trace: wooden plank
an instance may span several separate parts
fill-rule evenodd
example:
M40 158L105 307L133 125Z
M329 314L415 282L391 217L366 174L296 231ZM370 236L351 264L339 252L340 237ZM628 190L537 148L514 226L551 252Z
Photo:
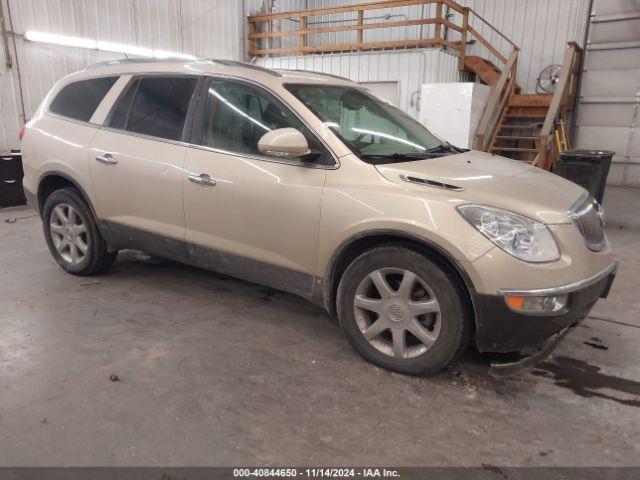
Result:
M451 0L443 0L443 3L448 6L452 9L462 14L464 10L463 11L464 7Z
M468 32L473 36L495 56L503 63L507 63L507 59L494 48L482 35L470 26L468 26Z
M357 28L358 26L357 35L357 43L359 44L363 44L364 42L364 31L363 29L365 25L364 24L364 11L359 9L358 14L358 21ZM359 48L358 51L362 52L362 48Z
M486 84L492 86L497 84L501 74L501 71L491 63L481 57L473 55L474 56L465 56L464 63L465 69L473 73Z
M500 136L500 135L495 137L497 141L498 140L530 140L535 141L539 139L541 137L537 136Z
M569 44L565 52L559 80L556 86L553 96L542 130L542 135L550 135L552 129L557 115L558 115L565 93L565 91L570 81L569 76L570 78L573 68L574 55L576 51L575 44Z
M542 122L538 123L540 124L526 124L522 125L512 124L504 124L500 126L500 130L505 129L512 130L517 129L532 130L541 128L542 124Z
M493 31L505 40L516 50L520 50L518 46L509 38L474 10L471 7L470 12Z
M465 66L465 59L467 40L467 34L469 27L469 8L465 7L463 11L463 22L461 36L460 45L461 43L460 55L458 65L460 71L464 70Z
M476 146L481 138L483 144L481 150L485 149L487 136L493 135L493 131L488 130L490 123L498 113L496 109L501 105L504 100L502 96L512 71L513 66L517 63L518 51L514 49L511 54L496 86L492 87L492 89L484 111L476 131ZM507 95L512 92L506 92Z
M514 113L508 113L505 117L512 118L521 118L525 119L532 118L545 118L546 114L534 114Z
M462 32L462 27L459 26L445 19L442 19L441 24L442 22L442 25L446 26L451 29L460 32Z
M381 49L408 47L436 46L442 43L436 39L417 39L415 40L389 41L385 42L367 42L360 44L356 43L350 44L342 44L315 46L309 46L302 48L298 47L288 48L259 49L249 51L249 55L281 54L286 53L298 53L309 52L318 53L322 52L324 53L340 51L354 51L360 48L364 50Z
M499 151L518 152L522 152L537 153L539 149L531 148L506 147L495 146L491 148L491 151Z
M252 15L248 17L249 21L258 22L264 22L278 19L297 18L344 13L354 12L358 11L375 10L429 4L435 3L440 0L387 0L383 1L353 4L347 6L333 7L328 7L294 11L290 11L273 14ZM462 8L454 2L448 0L444 2L448 4L456 5L455 9L458 11Z
M304 33L300 36L300 40L299 44L301 49L305 49L303 48L307 46L307 37ZM301 20L300 26L301 30L306 30L307 28L307 17L303 17Z
M552 94L515 94L510 103L510 107L549 107L552 99Z
M361 24L342 26L328 27L313 29L301 28L301 29L276 32L258 32L249 35L249 38L254 39L292 36L340 32L349 31L356 31L397 27L414 26L438 23L437 18L429 18L427 19L421 19L401 21L385 22ZM359 15L362 14L365 12L359 12Z
M435 18L438 20L442 20L443 10L443 4L439 1L436 6L436 13ZM435 38L437 39L441 39L442 37L442 22L437 22L435 28Z

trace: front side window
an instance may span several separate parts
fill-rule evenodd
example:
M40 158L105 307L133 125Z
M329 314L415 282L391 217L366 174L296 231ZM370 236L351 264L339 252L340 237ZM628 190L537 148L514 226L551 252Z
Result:
M263 135L272 130L290 127L301 131L306 137L312 152L310 161L318 161L324 150L320 143L308 130L301 120L273 96L259 88L246 83L215 79L208 85L200 129L196 133L194 143L226 151L252 155L262 155L258 148L258 142Z
M93 115L98 106L112 86L117 81L118 77L107 77L97 78L75 82L64 87L57 95L51 103L49 107L50 112L69 118L88 122Z
M372 163L387 163L419 159L460 152L436 137L421 124L397 108L377 98L365 90L357 87L330 85L306 84L289 84L285 87L337 134L348 147L363 160Z
M171 140L181 140L189 105L197 83L197 78L177 77L146 77L136 80L130 84L125 95L120 98L113 110L109 123L111 127L160 138Z

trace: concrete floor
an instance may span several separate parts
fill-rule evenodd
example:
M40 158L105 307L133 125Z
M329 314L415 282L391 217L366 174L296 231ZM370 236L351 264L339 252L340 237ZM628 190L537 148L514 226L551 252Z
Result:
M640 246L640 190L609 188L606 200L609 236L621 265L612 293L558 350L555 358L529 373L501 381L487 375L488 357L469 351L455 367L433 378L414 378L393 374L364 362L351 350L334 319L301 299L192 268L150 258L128 251L107 274L90 279L67 275L55 264L47 251L38 218L27 207L0 210L0 465L149 465L415 465L640 465ZM109 382L110 373L119 374L121 382Z

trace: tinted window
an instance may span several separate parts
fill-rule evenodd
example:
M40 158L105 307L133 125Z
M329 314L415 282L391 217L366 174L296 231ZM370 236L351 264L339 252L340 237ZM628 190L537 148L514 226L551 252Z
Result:
M189 104L197 82L196 78L149 77L141 79L133 101L133 105L126 124L126 130L152 136L173 140L180 140L181 138Z
M136 80L129 83L126 93L119 98L113 111L109 122L109 126L115 128L124 129L126 124L132 101L140 80Z
M461 153L456 149L451 149L421 124L399 109L358 87L315 84L305 85L290 84L285 87L291 92L343 140L346 145L363 160L373 163L395 163L401 161L408 161L438 155Z
M98 78L76 82L64 87L53 100L49 108L51 112L67 117L88 122L104 97L119 77L110 77Z
M218 80L213 80L208 88L201 130L196 137L195 142L205 146L228 151L248 154L261 155L258 149L258 141L266 133L271 130L288 127L296 128L304 133L311 149L316 151L314 160L318 158L323 149L316 138L310 134L304 125L294 114L271 95L259 88L243 83Z

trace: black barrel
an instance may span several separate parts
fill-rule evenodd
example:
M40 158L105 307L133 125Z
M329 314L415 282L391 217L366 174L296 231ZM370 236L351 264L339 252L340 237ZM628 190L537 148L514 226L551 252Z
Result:
M22 157L20 151L12 151L8 153L0 153L0 208L26 204L22 182L23 176Z
M610 167L612 158L616 152L600 150L581 150L575 149L562 152L560 161L554 167L553 172L581 186L590 192L593 197L601 204L603 199L606 182Z

